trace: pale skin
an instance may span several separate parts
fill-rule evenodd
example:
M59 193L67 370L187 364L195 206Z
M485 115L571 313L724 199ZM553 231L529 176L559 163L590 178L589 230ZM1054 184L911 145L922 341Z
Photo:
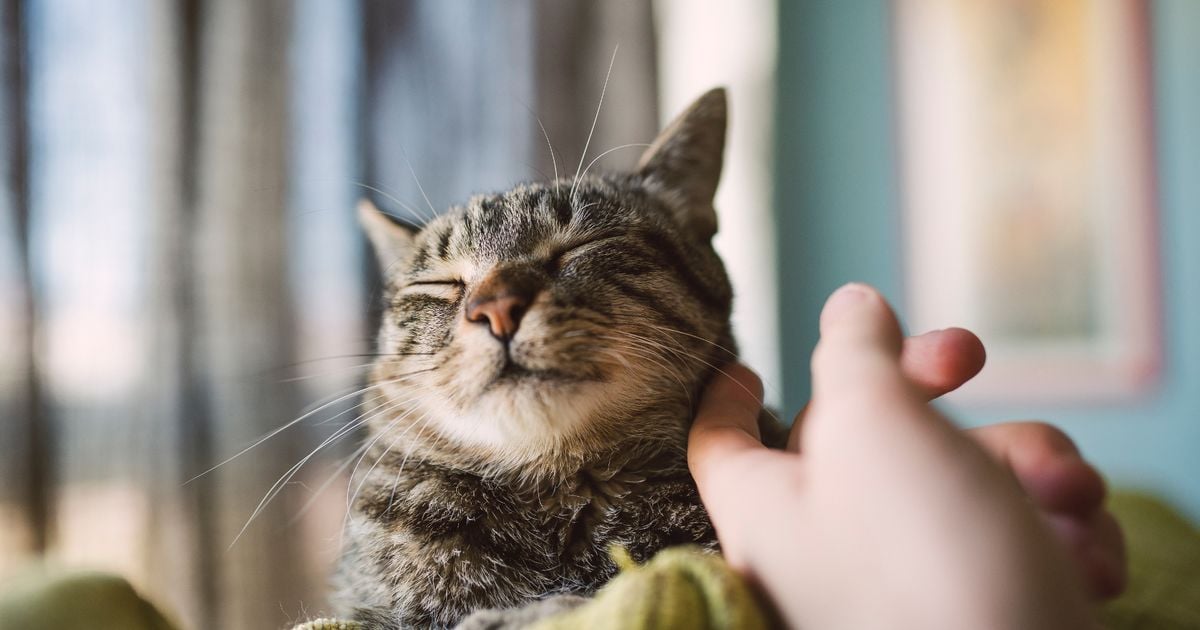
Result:
M758 585L790 626L809 628L899 628L1056 629L1093 627L1091 601L1111 598L1123 589L1126 577L1123 542L1117 522L1104 507L1104 482L1063 433L1041 422L1013 422L962 432L927 402L965 383L982 368L985 351L976 336L962 329L951 329L903 339L893 311L876 291L864 285L846 285L831 297L821 316L821 339L813 355L813 400L798 417L785 452L762 447L755 420L761 404L761 381L743 365L730 365L706 390L689 441L689 463L730 564Z

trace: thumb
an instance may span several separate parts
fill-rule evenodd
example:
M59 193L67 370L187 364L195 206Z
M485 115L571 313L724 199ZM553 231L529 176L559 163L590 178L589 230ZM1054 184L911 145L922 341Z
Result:
M901 370L900 358L903 341L903 336L894 313L883 297L874 288L861 284L851 283L839 288L827 301L820 317L820 339L812 357L813 391L814 402L858 399L866 392L912 394L912 386Z
M712 470L739 453L764 449L758 432L757 419L762 403L762 384L758 376L742 364L732 363L719 370L705 391L690 431L688 447L688 463L693 476L702 484Z

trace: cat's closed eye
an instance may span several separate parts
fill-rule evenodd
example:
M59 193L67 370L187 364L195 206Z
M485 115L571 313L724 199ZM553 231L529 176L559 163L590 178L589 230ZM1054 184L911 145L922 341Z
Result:
M455 286L460 287L464 285L463 281L458 279L447 279L443 280L418 280L409 282L405 287L418 286Z
M460 297L465 288L465 284L461 279L446 279L416 280L408 282L400 291L398 295L419 294L427 295L448 300L455 300Z
M600 236L581 242L573 243L558 249L550 256L545 265L545 269L552 275L556 275L571 261L579 256L596 247L614 240L627 238L622 234Z

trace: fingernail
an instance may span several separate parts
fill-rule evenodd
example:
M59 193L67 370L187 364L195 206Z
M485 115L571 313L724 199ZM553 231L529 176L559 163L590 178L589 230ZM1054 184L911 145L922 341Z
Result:
M824 323L835 321L851 310L855 308L869 296L868 290L864 285L857 283L849 283L836 290L827 301L821 317Z

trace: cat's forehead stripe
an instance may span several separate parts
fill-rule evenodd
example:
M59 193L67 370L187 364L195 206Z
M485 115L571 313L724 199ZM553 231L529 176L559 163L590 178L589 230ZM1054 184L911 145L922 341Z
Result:
M437 253L438 258L446 261L454 231L453 228L453 224L442 229L438 236Z

